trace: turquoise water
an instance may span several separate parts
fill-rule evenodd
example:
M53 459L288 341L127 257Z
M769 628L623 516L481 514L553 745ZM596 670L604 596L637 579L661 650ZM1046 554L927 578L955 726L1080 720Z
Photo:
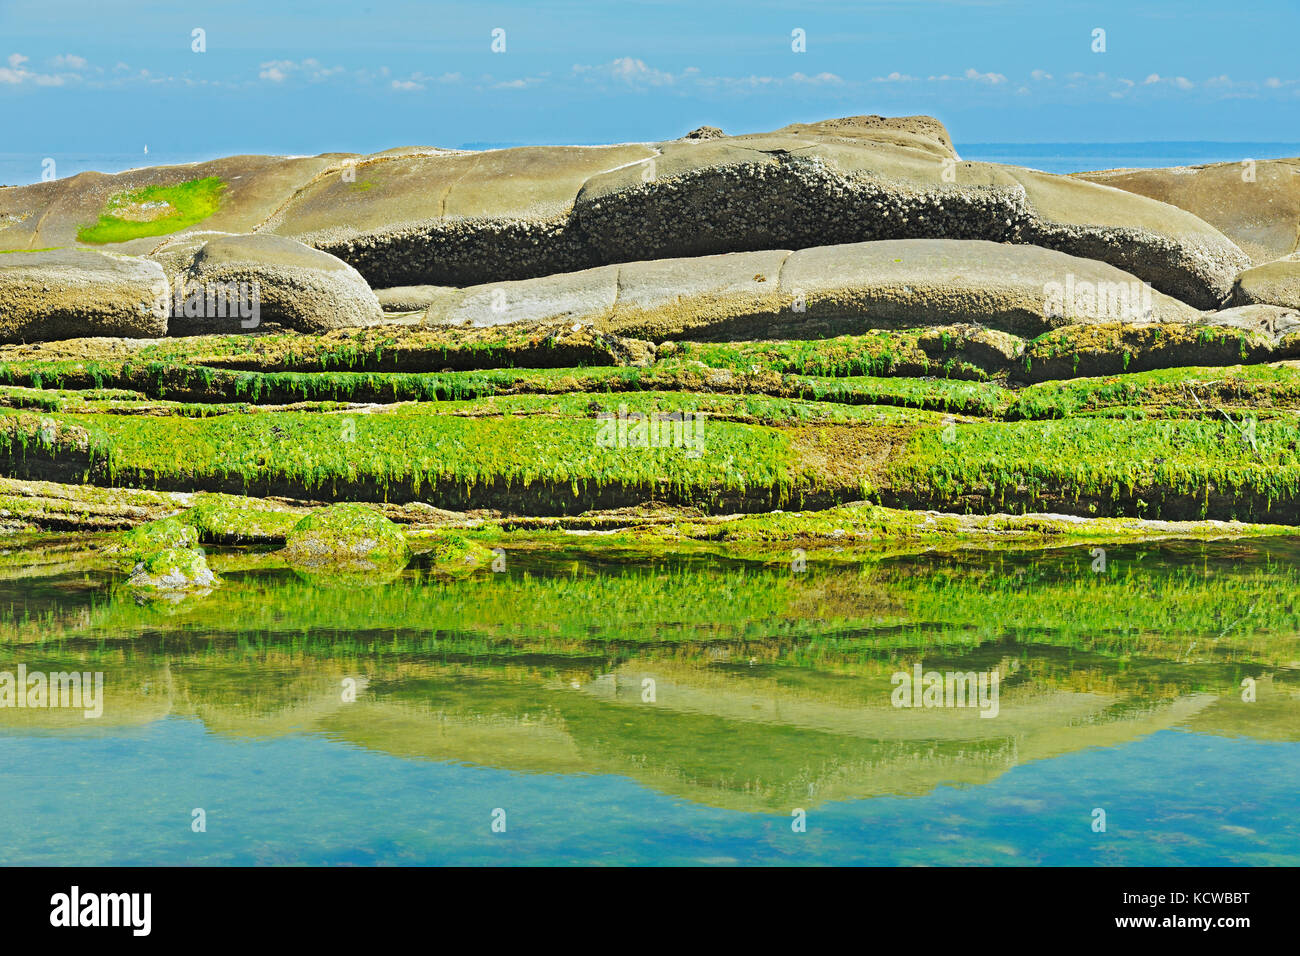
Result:
M810 813L806 833L793 833L789 815L732 813L665 796L620 776L522 774L484 768L405 761L313 735L267 742L221 740L193 720L169 719L155 727L114 738L6 741L0 752L6 810L0 829L5 865L511 864L1166 865L1296 865L1299 861L1300 745L1231 740L1171 730L1110 750L1075 754L1014 769L997 781L978 787L942 786L922 797L832 803ZM1091 812L1099 802L1111 806L1106 833L1093 833ZM207 809L207 833L191 833L191 805ZM506 809L506 833L491 832L492 810Z
M707 552L614 555L552 546L510 549L507 573L441 581L416 568L373 588L319 588L286 571L242 571L238 551L213 556L225 585L176 604L138 604L111 574L61 548L8 550L0 567L0 669L103 671L104 716L0 708L0 864L998 864L1215 865L1300 864L1300 543L1280 538L1256 543L1161 543L1109 548L1106 574L1092 573L1089 548L887 556L846 553L797 575L780 564ZM892 706L893 674L924 668L1001 674L997 717L951 706L917 710ZM1255 700L1242 701L1243 679L1255 680ZM206 832L192 830L195 809L205 812ZM339 692L345 680L357 681L354 701Z

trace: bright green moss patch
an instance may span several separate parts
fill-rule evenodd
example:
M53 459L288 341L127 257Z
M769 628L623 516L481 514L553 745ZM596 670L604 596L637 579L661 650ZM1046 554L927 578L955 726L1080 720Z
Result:
M780 512L707 521L682 520L667 526L644 528L636 533L642 541L690 539L741 545L796 544L803 541L823 548L830 543L846 548L885 547L897 542L946 542L974 547L1053 541L1106 542L1160 537L1211 538L1234 536L1293 535L1295 529L1282 525L1230 524L1219 522L1163 522L1132 518L1073 518L1063 515L972 515L910 511L870 505L854 505L809 512Z
M904 374L906 363L935 350L935 332L872 333L814 341L664 343L654 364L633 365L620 342L589 329L520 327L478 330L373 328L316 335L206 336L135 345L107 339L0 347L0 454L3 474L30 480L322 501L421 502L452 513L488 508L519 518L563 517L634 506L695 508L705 514L824 508L861 499L908 508L960 512L1059 512L1073 515L1300 522L1296 442L1300 434L1300 367L1293 365L1170 368L1030 384L953 377L929 364L926 374ZM204 541L276 544L286 539L295 511L271 508L257 515L216 499L190 511ZM14 513L43 515L51 527L71 520L62 504L16 505ZM584 348L594 364L546 367L543 360ZM460 371L419 371L446 362ZM537 366L508 367L525 356Z
M1300 409L1300 371L1289 364L1254 366L1172 368L1131 374L1044 382L1030 386L1018 392L1007 413L1008 418L1066 418L1080 413L1113 407L1174 407L1189 415L1217 415L1218 407L1247 408L1257 411Z
M112 195L97 223L79 228L77 238L79 242L94 244L117 243L143 237L166 235L184 229L209 217L218 209L226 185L219 177L207 177L170 186L151 186Z
M248 372L133 358L119 364L68 361L0 363L0 382L39 388L115 387L138 391L151 397L219 402L236 400L280 404L302 401L392 402L461 400L513 393L556 394L651 391L765 395L844 404L901 406L969 414L998 415L1009 403L1010 391L992 382L851 376L832 378L757 373L733 373L725 369L659 364L646 368L627 367L483 370L431 373L365 372Z
M920 333L916 331L906 332L879 331L817 340L768 341L713 343L681 342L664 343L659 350L659 360L676 363L699 362L708 366L740 372L767 370L779 373L828 377L942 374L942 365L931 361L917 345ZM953 377L987 378L986 372L963 365Z

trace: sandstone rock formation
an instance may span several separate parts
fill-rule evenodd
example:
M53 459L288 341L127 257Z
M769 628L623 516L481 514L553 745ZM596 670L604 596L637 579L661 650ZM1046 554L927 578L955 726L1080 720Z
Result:
M1300 309L1300 252L1290 256L1257 266L1242 273L1238 278L1233 290L1233 302L1244 305L1253 304L1271 305L1289 309Z
M150 338L167 333L167 282L161 266L146 260L85 249L60 249L32 252L17 252L0 255L0 342L39 341L90 335Z
M400 286L374 290L384 312L424 312L434 300L447 291L447 287L433 286Z
M311 158L233 157L209 163L139 170L114 176L86 174L52 183L0 190L0 249L74 244L81 229L138 189L215 177L225 185L218 211L186 230L270 233L292 237L344 259L376 287L434 284L456 286L531 278L625 262L890 239L927 238L974 239L1041 246L1111 264L1198 308L1218 307L1249 260L1230 238L1189 212L1132 192L1016 167L960 161L943 126L931 118L860 116L793 125L772 133L688 138L665 142L589 147L532 147L474 152L411 147L360 157L336 153ZM158 246L157 234L116 242L118 251L142 254Z
M1059 325L1112 321L1196 322L1200 313L1184 303L1144 287L1138 279L1111 266L1037 247L972 240L891 240L809 248L795 252L779 250L639 262L525 280L442 290L428 307L425 323L483 326L525 321L563 320L588 322L617 333L660 341L671 338L739 339L794 335L816 337L877 328L900 328L974 322L1007 332L1034 336Z
M1300 245L1300 158L1212 164L1158 169L1119 169L1075 174L1077 179L1112 186L1179 207L1203 219L1236 243L1258 265L1296 252Z
M203 291L218 287L255 289L258 307L257 321L240 319L243 328L251 328L262 322L276 323L305 332L376 324L382 317L379 303L371 289L354 269L337 258L287 238L269 235L219 237L203 243L180 279L195 290ZM208 311L185 309L179 314L173 309L173 331L239 331L231 316L215 317Z
M959 162L938 140L910 132L888 142L814 124L804 132L595 148L530 148L483 154L408 157L364 163L365 191L330 175L311 183L269 221L266 228L301 239L350 261L375 285L430 284L459 285L532 277L620 262L896 238L966 238L1039 245L1113 264L1202 309L1219 305L1248 259L1230 240L1196 217L1165 204L1063 177L992 164Z

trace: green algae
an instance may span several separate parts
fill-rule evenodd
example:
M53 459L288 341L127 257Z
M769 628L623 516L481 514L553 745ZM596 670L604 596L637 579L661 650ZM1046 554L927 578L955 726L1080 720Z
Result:
M157 553L191 549L199 544L199 531L183 517L172 516L148 522L125 532L120 539L125 554L131 559L139 561Z
M1016 510L1045 510L1087 502L1094 514L1100 505L1141 517L1221 517L1257 520L1277 509L1294 518L1300 499L1300 460L1295 423L1214 420L1144 421L1080 417L1057 422L973 423L950 429L919 429L903 452L888 467L890 487L951 502L972 494L997 506L1020 505Z
M269 506L256 499L237 499L224 495L200 494L195 497L195 504L183 515L195 528L203 541L217 543L278 542L285 540L302 517L301 512L296 510L291 511Z
M112 415L69 416L69 421L103 439L109 480L169 486L226 483L239 489L283 480L308 490L325 490L341 484L369 483L379 490L407 488L414 494L429 488L451 486L467 494L498 481L508 489L543 482L574 492L618 485L687 493L712 489L743 491L753 488L788 490L795 482L786 438L772 428L709 421L703 453L694 458L686 447L604 447L598 442L601 426L594 416L517 417L509 414L480 418L430 414L415 406L395 408L387 413L349 416L286 412L251 415L233 414L201 419L126 418Z
M219 177L206 177L169 186L154 185L111 195L96 224L79 227L77 241L92 244L118 243L138 238L164 235L180 231L209 217L218 209L226 184ZM166 204L170 211L165 216L144 220L123 217L123 213L131 207L147 203Z
M63 482L324 500L425 501L450 510L490 508L517 515L559 515L647 503L695 506L706 512L825 508L856 499L955 512L1060 512L1073 515L1300 522L1296 474L1300 371L1293 365L1175 368L1015 386L1004 381L905 373L928 332L876 333L813 341L666 343L652 366L486 367L452 371L398 371L403 362L509 363L521 348L547 348L549 332L518 326L499 330L344 330L326 335L204 336L122 348L73 343L4 349L0 375L0 460L6 475ZM278 507L252 516L231 505L201 527L204 541L280 543L297 513ZM703 446L600 441L610 419L701 418ZM77 520L74 507L14 500L10 525L31 517L64 528ZM86 521L118 521L98 506L86 510ZM1231 330L1196 330L1216 347ZM599 345L599 335L584 327L582 341Z
M419 546L428 548L422 552L436 572L458 576L492 566L497 556L494 551L467 534L450 531L439 531L419 538Z
M276 555L292 565L309 566L363 564L376 567L403 567L410 558L410 551L403 531L373 507L354 503L340 503L312 511L298 520L287 533L285 547Z

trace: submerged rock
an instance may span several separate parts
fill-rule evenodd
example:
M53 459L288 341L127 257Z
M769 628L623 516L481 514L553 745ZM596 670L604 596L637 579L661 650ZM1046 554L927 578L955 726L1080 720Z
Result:
M401 567L410 559L410 552L403 530L373 507L355 503L340 503L313 511L296 523L288 533L285 547L277 554L290 565L316 568L334 566L361 571L386 567Z
M90 336L124 336L146 338L167 334L167 279L160 265L146 260L85 249L56 249L47 251L5 253L0 256L0 342L43 341Z

